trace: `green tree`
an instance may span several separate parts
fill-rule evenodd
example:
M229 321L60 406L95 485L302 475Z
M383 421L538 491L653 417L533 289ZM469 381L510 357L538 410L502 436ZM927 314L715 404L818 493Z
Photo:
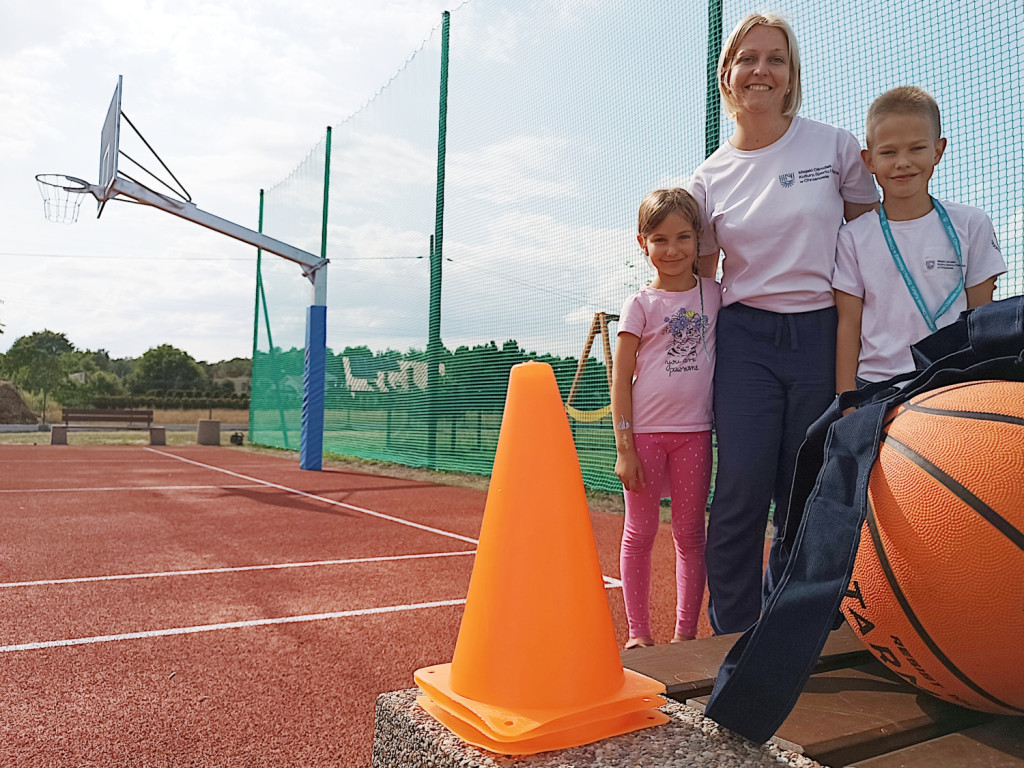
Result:
M136 392L179 390L194 390L207 388L208 380L204 368L185 352L165 344L148 350L139 360L133 375L131 389Z
M68 366L72 364L74 347L64 334L46 330L17 338L3 358L3 374L16 384L30 391L43 393L43 419L45 424L45 409L48 395L58 389L67 378Z

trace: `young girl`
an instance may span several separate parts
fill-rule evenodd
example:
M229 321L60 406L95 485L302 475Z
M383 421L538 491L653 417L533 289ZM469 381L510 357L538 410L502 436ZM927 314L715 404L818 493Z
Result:
M696 200L683 189L653 191L640 204L637 242L658 274L649 285L627 299L621 311L614 361L611 400L617 452L615 471L624 486L625 522L620 555L620 570L629 629L628 648L654 645L649 618L651 554L658 527L660 500L667 490L672 500L672 528L676 557L677 608L673 642L694 639L705 585L705 514L711 475L712 385L715 354L715 326L721 299L719 285L712 279L699 277L698 240L700 213Z

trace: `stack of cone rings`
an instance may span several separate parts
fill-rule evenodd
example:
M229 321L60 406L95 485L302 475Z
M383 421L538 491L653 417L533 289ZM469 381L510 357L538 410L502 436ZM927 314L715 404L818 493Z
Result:
M668 722L669 718L656 708L664 704L664 684L622 667L593 534L579 465L567 417L551 366L530 361L513 367L466 605L452 662L416 670L414 679L424 693L416 699L423 708L465 742L501 754L520 755L573 747Z

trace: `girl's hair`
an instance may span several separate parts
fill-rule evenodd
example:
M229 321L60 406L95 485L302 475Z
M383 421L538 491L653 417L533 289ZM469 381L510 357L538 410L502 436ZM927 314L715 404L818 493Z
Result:
M872 143L876 126L882 118L890 115L915 114L925 118L930 122L935 140L941 138L941 121L939 108L935 100L927 91L915 86L901 86L885 92L872 103L868 111L866 121L866 137L868 145Z
M690 193L681 188L654 190L644 198L639 208L638 221L638 234L645 239L662 224L670 213L677 213L692 226L697 240L697 258L694 264L695 275L698 269L700 253L699 244L699 235L701 228L701 219L699 205Z
M719 59L717 72L718 86L725 111L734 120L738 110L727 83L729 73L734 63L742 38L754 27L760 25L779 28L787 39L789 51L789 72L790 90L784 98L782 114L787 117L794 117L799 109L802 97L800 59L797 41L793 30L781 15L773 12L750 13L742 19L733 30L723 47Z

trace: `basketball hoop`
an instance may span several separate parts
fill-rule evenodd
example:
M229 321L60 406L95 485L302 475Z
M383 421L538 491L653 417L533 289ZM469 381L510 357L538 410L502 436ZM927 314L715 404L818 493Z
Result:
M45 216L50 221L61 223L73 223L77 220L80 206L85 193L93 193L93 186L81 179L61 174L39 174L35 177L43 200Z

